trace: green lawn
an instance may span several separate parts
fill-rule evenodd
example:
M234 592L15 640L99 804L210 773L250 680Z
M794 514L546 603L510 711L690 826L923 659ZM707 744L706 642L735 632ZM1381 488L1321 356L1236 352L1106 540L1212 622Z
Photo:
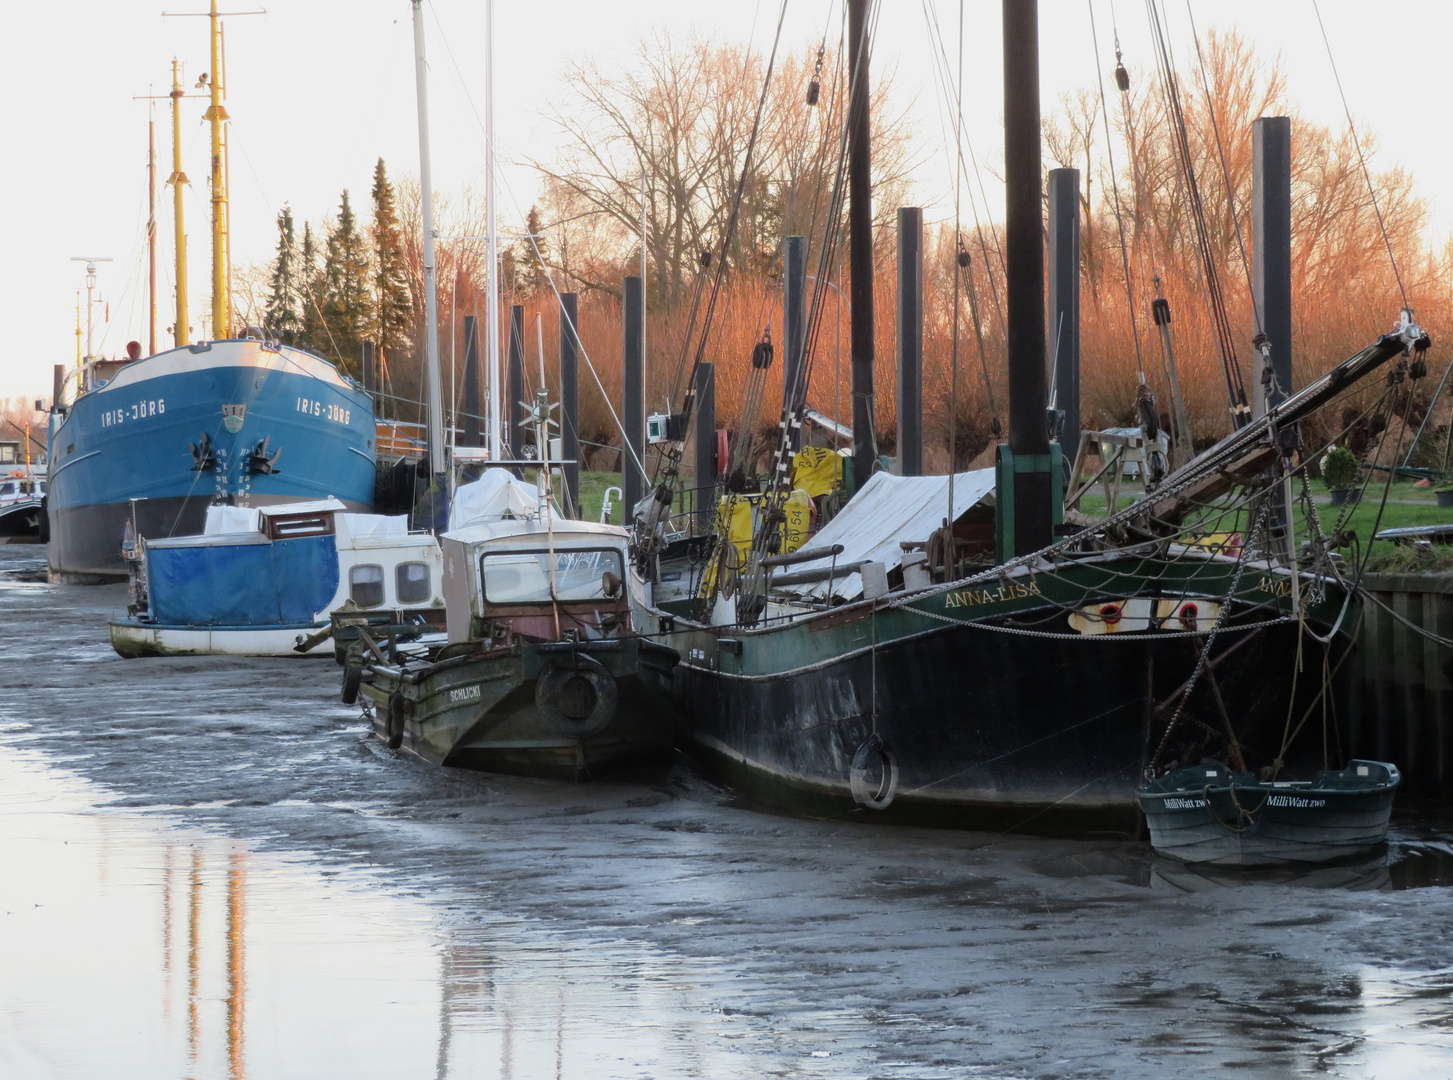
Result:
M1411 482L1401 481L1394 484L1388 493L1388 502L1378 517L1385 482L1376 477L1369 486L1362 502L1353 509L1344 527L1353 530L1364 545L1370 541L1375 531L1383 529L1453 523L1453 509L1437 508L1435 495L1431 488L1415 488ZM1343 508L1333 506L1325 500L1326 490L1321 484L1313 483L1312 488L1313 496L1318 497L1317 510L1323 529L1330 533L1342 514ZM1081 502L1081 511L1092 516L1104 516L1106 504L1103 494L1085 495ZM1127 494L1132 498L1141 496L1139 488L1122 488L1120 509L1128 505ZM1300 513L1297 517L1298 530L1305 538L1305 528Z
M622 487L621 473L581 471L580 478L581 519L595 522L599 522L605 492L609 487ZM625 523L621 495L612 492L612 511L609 522L618 525ZM526 470L526 479L532 483L535 479L536 471Z

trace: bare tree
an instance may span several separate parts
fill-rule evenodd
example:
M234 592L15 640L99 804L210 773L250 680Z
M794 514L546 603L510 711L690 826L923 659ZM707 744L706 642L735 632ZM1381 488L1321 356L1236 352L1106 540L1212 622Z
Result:
M554 233L554 265L583 287L616 289L605 276L639 255L642 176L645 180L645 228L655 305L669 310L681 303L702 251L717 247L739 185L744 195L728 259L739 270L770 268L786 232L814 235L822 230L838 163L847 87L839 54L825 50L821 62L821 92L815 109L806 103L807 85L818 64L816 45L780 59L767 92L749 174L742 177L766 72L761 54L698 38L684 44L663 33L641 41L636 64L624 72L606 71L592 62L571 62L563 76L570 93L547 115L564 137L556 159L531 162L545 180L544 214ZM875 186L880 215L888 217L907 191L912 164L907 123L903 116L887 116L891 77L876 79L873 94Z

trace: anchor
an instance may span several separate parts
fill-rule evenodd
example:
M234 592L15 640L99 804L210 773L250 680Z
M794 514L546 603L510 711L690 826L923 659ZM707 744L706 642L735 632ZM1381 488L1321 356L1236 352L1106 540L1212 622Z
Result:
M212 441L209 433L204 433L201 438L200 444L188 443L194 463L190 470L195 472L216 471L218 463L217 457L214 453Z
M281 449L275 450L269 458L268 453L268 444L271 436L263 438L249 453L247 460L248 473L255 475L265 475L280 472L275 465L281 453Z

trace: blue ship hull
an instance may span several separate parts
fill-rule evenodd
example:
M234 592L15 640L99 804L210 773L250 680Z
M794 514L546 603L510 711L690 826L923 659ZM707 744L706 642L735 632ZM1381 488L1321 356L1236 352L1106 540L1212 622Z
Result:
M251 341L223 341L175 349L126 365L113 379L80 396L65 414L53 418L49 447L49 568L54 579L80 581L123 579L127 571L120 551L127 523L134 520L139 536L161 538L202 532L207 505L222 502L258 506L335 497L352 510L371 510L375 480L375 419L370 398L327 363L307 353Z

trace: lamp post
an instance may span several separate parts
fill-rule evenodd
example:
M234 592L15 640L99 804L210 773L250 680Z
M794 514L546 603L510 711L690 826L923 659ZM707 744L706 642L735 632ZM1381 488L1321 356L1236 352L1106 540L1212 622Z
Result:
M108 257L71 257L71 261L85 262L86 267L87 312L86 317L86 353L85 360L89 362L94 359L93 336L93 294L97 284L97 263L114 261Z

